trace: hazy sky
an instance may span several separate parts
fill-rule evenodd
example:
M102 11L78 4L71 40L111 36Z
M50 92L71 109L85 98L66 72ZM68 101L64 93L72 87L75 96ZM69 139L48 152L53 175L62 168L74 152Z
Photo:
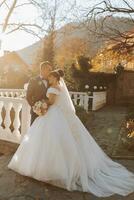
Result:
M6 50L15 50L20 49L24 47L28 46L38 40L38 39L30 34L26 33L23 31L17 31L12 34L8 35L4 40L3 44L3 48ZM37 10L33 7L31 7L25 6L24 8L17 11L15 13L12 18L13 20L18 22L22 20L26 22L27 23L31 23L38 18L38 14ZM78 7L82 8L89 6L91 9L93 6L93 5L101 1L102 0L76 0L77 4ZM0 22L1 24L3 20L6 13L4 8L1 13L0 11ZM122 5L122 0L113 0L114 4L121 7L123 4ZM127 0L127 2L131 3L132 6L134 6L134 0ZM11 0L8 1L11 2ZM25 2L25 0L22 1ZM49 1L52 2L52 0ZM18 0L21 1L23 0ZM66 3L66 0L65 1Z

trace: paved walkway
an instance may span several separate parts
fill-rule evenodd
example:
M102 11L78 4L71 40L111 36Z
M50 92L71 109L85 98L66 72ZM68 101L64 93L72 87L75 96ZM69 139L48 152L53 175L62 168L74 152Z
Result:
M91 112L90 115L89 119L87 122L87 126L91 134L92 135L107 154L112 155L115 146L117 142L119 133L122 123L124 120L126 113L126 107L108 106L103 108L102 109L95 112Z
M22 176L7 168L7 164L11 158L11 154L10 156L1 156L0 159L0 200L105 200L134 200L134 193L126 197L121 197L123 196L116 195L106 198L98 198L91 194L78 192L69 192L65 190L45 184L45 183L34 180L34 179ZM124 160L120 161L123 165L127 167L131 170L134 170L134 161L128 161L130 160Z

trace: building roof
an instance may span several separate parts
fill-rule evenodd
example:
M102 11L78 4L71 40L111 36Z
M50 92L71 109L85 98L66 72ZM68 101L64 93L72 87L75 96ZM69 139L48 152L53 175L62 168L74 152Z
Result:
M23 68L23 70L27 71L29 67L21 57L14 51L12 52L5 52L4 56L0 57L0 67L2 72L3 70L6 71L10 68L11 70L11 68L15 70L17 70Z
M41 40L29 46L17 51L5 51L3 56L0 57L0 62L1 66L6 65L7 65L9 58L16 56L17 56L20 61L25 65L28 67L30 67L37 63L38 57L39 55L40 57L40 49L43 48L43 40ZM14 62L9 64L11 65L9 66L15 65Z

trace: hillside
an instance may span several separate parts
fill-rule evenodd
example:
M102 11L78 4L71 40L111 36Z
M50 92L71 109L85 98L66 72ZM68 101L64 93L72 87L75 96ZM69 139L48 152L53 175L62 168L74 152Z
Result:
M97 23L97 35L95 32L95 27L93 22L92 22L88 25L88 27L86 23L70 23L62 27L56 32L55 47L55 51L57 51L64 42L64 41L68 41L74 38L77 38L84 39L85 42L87 47L87 55L90 57L94 57L100 48L104 45L107 40L109 40L109 36L112 37L110 36L117 33L113 33L113 28L114 30L118 29L118 31L122 32L126 31L131 30L133 26L132 22L125 18L121 18L117 17L117 18L110 17L107 21L105 25L105 27L112 27L112 29L106 28L104 28L103 32L101 27L102 19L100 19ZM43 38L42 40L37 42L32 45L25 48L21 50L17 51L21 58L25 60L25 62L29 65L35 65L37 62L43 50L43 40L44 42ZM103 34L105 35L106 33L106 36L102 36Z

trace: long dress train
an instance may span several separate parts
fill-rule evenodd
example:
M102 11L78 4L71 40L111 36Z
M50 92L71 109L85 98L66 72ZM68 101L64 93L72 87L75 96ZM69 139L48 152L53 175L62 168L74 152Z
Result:
M55 104L51 106L46 114L37 118L24 137L21 143L10 162L8 165L9 168L23 175L32 177L38 180L50 183L69 190L77 190L86 192L90 192L99 197L106 197L116 193L124 196L134 191L134 174L130 172L123 166L113 161L106 155L93 138L76 115L75 112L68 110L65 101L64 92L61 87L60 91L54 88L49 88L47 94L49 97L49 93L53 93L57 95L57 98Z

